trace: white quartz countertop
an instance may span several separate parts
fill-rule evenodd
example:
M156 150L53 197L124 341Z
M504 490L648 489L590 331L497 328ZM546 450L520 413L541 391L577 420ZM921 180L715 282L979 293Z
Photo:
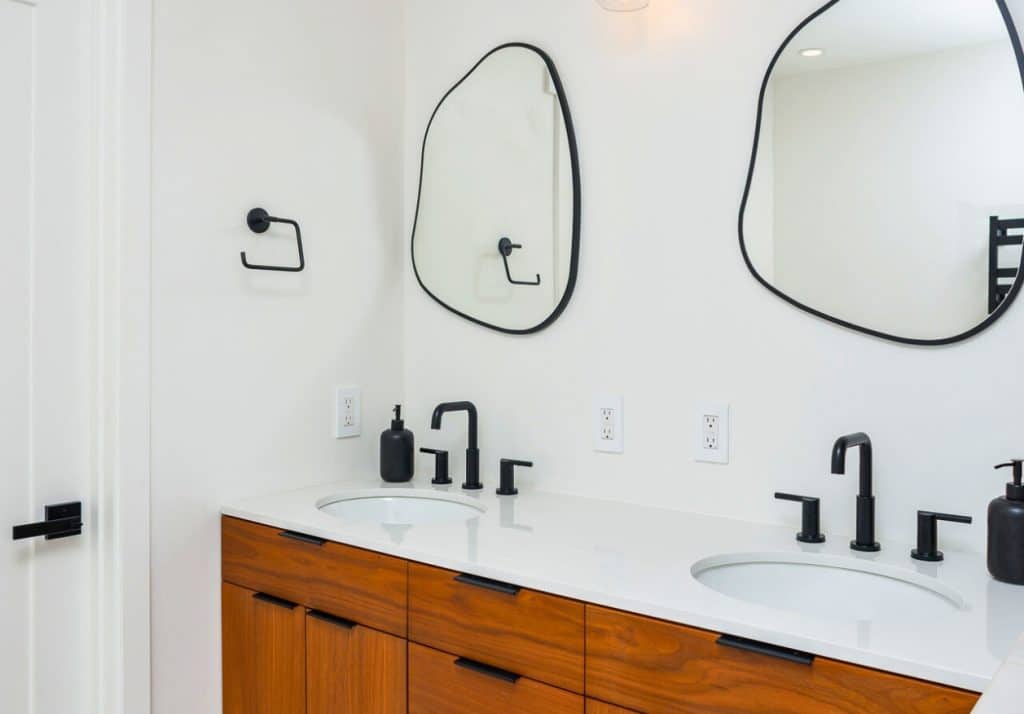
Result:
M972 714L1014 714L1024 710L1024 635L1018 641L1010 654L997 673L995 678L987 689L975 708Z
M945 550L946 560L936 564L910 559L911 544L883 540L880 553L855 553L848 548L849 535L829 532L826 544L799 544L794 537L796 527L782 527L524 489L516 497L497 497L491 483L478 492L413 484L383 487L378 480L363 478L250 499L221 509L228 515L437 566L513 583L521 586L727 634L754 639L815 654L979 692L986 690L1024 629L1024 589L992 580L981 555ZM888 618L864 622L847 615L843 601L834 602L834 616L819 616L770 608L722 595L693 578L690 567L702 559L732 553L816 554L865 561L918 578L936 579L941 587L963 596L964 606L937 620L931 613L899 612ZM317 504L341 494L379 488L395 491L446 491L461 499L472 499L487 509L473 519L426 525L385 525L369 522L346 522L318 510Z

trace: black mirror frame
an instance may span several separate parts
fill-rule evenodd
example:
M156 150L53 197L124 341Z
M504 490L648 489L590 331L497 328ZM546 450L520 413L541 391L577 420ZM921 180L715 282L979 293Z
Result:
M744 219L757 160L765 97L773 71L783 53L801 30L843 0L830 0L800 23L786 38L771 60L764 77L759 94L752 153L739 212L738 228L740 249L745 263L756 280L772 293L799 309L818 317L851 330L898 343L921 346L941 346L963 341L987 329L1008 310L1016 298L1024 281L1024 252L1022 255L1018 278L1000 305L978 325L964 332L947 338L935 339L908 338L890 334L855 324L833 316L806 305L787 295L764 279L756 270L747 252L744 235ZM993 0L1000 9L1016 58L1024 92L1024 51L1019 34L1005 0Z
M534 45L518 42L510 42L498 46L488 52L460 79L443 95L432 113L425 130L421 151L416 206L410 248L413 270L420 287L437 303L454 314L484 327L508 334L523 335L538 332L550 326L565 310L573 295L577 280L580 248L581 216L581 185L579 157L575 129L563 84L554 62L548 54ZM440 109L451 94L457 90L491 55L508 48L522 48L536 53L544 62L554 85L559 102L569 147L573 192L573 212L571 250L568 281L561 299L549 316L536 326L524 329L512 329L491 324L467 314L447 304L429 290L422 280L415 261L415 239L422 194L425 153L431 127Z

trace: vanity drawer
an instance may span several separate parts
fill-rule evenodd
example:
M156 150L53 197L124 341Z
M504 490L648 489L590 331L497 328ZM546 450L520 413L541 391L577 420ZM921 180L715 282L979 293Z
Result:
M586 701L586 714L638 714L633 710L627 709L598 700L588 698Z
M296 534L230 517L223 517L222 522L222 577L226 581L285 599L402 637L406 636L407 563L403 560L348 546Z
M415 563L409 563L409 639L576 692L583 692L584 608L582 603L530 590L510 587L450 571Z
M812 712L854 714L891 714L900 712L946 714L970 712L979 697L972 693L817 657L808 665L717 644L718 634L595 606L587 606L587 695L643 711L700 713L763 712L769 701L771 711L779 714Z
M409 648L409 714L477 714L481 712L519 714L584 714L584 697L523 677L517 677L506 672L494 672L485 666L411 642Z

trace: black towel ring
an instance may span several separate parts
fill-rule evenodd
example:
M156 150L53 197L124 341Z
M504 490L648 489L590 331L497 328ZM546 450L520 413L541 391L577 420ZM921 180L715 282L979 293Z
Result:
M503 237L499 240L498 247L498 251L502 257L507 278L510 283L516 285L537 286L541 284L541 277L537 273L535 281L522 281L513 279L509 267L508 258L514 249L521 249L523 245L514 243L507 237Z
M248 263L245 250L240 253L242 265L246 268L252 270L278 271L283 272L300 272L304 270L305 264L302 240L299 224L295 220L270 216L267 211L261 208L253 208L247 213L246 222L251 231L258 234L265 233L270 227L270 223L282 223L291 225L295 230L299 260L299 265L296 267L263 265Z

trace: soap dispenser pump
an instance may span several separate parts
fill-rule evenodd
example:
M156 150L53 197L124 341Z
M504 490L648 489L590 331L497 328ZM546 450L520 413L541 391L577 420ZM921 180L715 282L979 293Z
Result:
M407 482L411 480L414 474L414 434L405 428L401 415L401 405L395 405L394 410L394 418L391 423L391 427L380 434L380 476L385 482L396 483Z
M1013 481L1006 484L1006 495L997 498L991 502L988 512L988 548L987 559L989 571L995 579L1012 584L1024 585L1024 483L1022 483L1022 460L1016 459L1009 462L997 465L996 469L1012 467Z

